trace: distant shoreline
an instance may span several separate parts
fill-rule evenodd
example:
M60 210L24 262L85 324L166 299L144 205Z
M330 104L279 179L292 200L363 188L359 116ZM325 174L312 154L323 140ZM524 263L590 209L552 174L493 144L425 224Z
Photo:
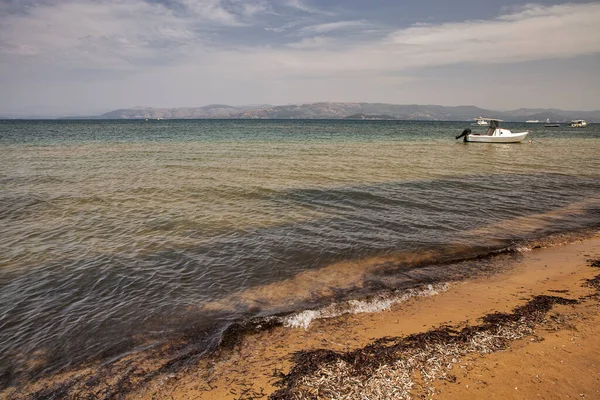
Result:
M304 121L324 121L347 122L362 122L366 123L373 122L396 122L433 123L437 122L444 123L472 123L472 120L442 120L420 119L401 119L397 118L391 119L359 119L337 118L163 118L159 119L145 118L110 118L88 117L62 117L58 118L0 118L0 123L11 122L38 122L42 121L49 122L74 122L72 121L95 122L103 121L110 122L166 122L189 121L254 121L258 122L271 121L283 122ZM545 123L528 123L523 120L504 120L504 123L513 124L527 124L527 126L544 128ZM571 121L560 121L556 124L561 124L562 127L568 127ZM590 125L598 122L590 120L586 120Z
M276 106L271 105L235 106L216 104L199 107L162 108L152 107L141 107L117 109L100 115L39 117L34 114L24 115L6 114L0 118L7 119L21 118L26 119L66 119L70 120L87 119L109 119L113 120L128 119L142 120L149 119L269 119L285 120L295 119L374 120L472 121L478 117L491 117L501 119L505 121L524 122L528 120L550 121L554 123L565 123L575 119L584 119L590 122L600 122L600 110L585 111L577 110L563 110L551 108L525 108L508 111L500 111L471 106L450 106L407 104L365 103L316 102L303 104Z

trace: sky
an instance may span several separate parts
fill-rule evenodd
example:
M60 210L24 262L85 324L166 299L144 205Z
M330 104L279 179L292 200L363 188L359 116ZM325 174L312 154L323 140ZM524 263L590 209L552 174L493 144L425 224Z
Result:
M115 109L140 106L157 107L197 107L209 104L249 105L254 104L297 104L321 101L350 102L379 102L401 104L473 105L494 110L510 110L523 107L577 110L600 110L600 1L540 1L533 3L513 0L71 0L0 0L0 116L38 115L94 115Z

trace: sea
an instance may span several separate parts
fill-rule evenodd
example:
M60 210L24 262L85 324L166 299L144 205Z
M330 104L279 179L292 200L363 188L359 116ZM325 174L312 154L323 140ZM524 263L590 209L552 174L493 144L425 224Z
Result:
M378 312L410 296L436 293L452 282L495 272L490 260L503 253L513 260L521 253L544 245L544 240L600 229L600 123L583 128L545 128L543 124L505 123L514 132L529 130L531 135L521 144L466 143L455 139L470 122L288 120L0 120L0 388L97 363L104 363L175 342L173 358L186 353L201 356L216 350L232 327L263 319L276 320L289 329L309 329L314 320L351 312Z

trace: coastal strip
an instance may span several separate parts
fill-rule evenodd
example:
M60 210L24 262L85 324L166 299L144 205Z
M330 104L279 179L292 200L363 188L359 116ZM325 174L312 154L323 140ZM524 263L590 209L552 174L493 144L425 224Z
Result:
M315 320L308 329L279 327L247 337L223 358L155 382L131 398L151 398L156 392L173 398L228 399L405 398L435 397L445 399L486 398L583 398L600 397L600 344L596 339L600 333L600 235L591 238L548 248L538 248L524 253L523 259L510 271L469 281L452 284L447 291L431 297L416 297L382 312L367 314L345 314L334 319Z
M597 231L591 238L556 241L553 247L537 247L523 253L517 264L505 271L465 281L450 282L444 290L429 296L414 296L373 313L343 313L336 317L315 319L308 325L286 326L280 323L246 332L210 356L173 368L159 359L145 358L142 363L135 355L118 362L120 367L104 374L87 370L54 377L14 391L4 391L3 398L20 398L27 392L27 398L119 398L227 399L408 398L432 397L445 399L492 398L595 398L600 396L600 344L596 339L600 333L600 237Z

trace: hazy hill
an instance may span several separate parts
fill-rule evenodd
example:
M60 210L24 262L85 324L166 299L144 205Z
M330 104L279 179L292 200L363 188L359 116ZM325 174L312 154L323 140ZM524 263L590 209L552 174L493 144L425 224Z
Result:
M360 113L358 114L354 114L344 117L344 119L353 120L397 120L397 118L389 115L383 114L364 114Z
M212 118L227 118L240 113L242 110L232 106L215 104L202 107L165 108L138 107L129 109L119 109L101 115L97 118L108 119L155 119L159 118L166 119L189 119Z
M482 109L472 106L449 107L433 105L399 105L380 103L308 103L310 104L280 106L248 110L240 114L240 118L295 119L341 119L356 115L386 115L395 119L412 120L468 120L483 114L488 114L492 111Z
M137 108L115 110L93 118L108 119L221 119L235 118L246 119L364 119L386 119L419 120L467 121L480 116L487 117L494 117L509 121L521 122L532 119L543 121L550 120L554 122L565 122L575 119L585 119L589 122L600 122L600 111L567 111L555 109L521 109L505 112L484 109L473 106L459 106L451 107L435 105L401 105L381 103L350 103L320 102L297 105L272 106L268 105L246 106L233 106L216 104L199 107L167 108L135 107Z

